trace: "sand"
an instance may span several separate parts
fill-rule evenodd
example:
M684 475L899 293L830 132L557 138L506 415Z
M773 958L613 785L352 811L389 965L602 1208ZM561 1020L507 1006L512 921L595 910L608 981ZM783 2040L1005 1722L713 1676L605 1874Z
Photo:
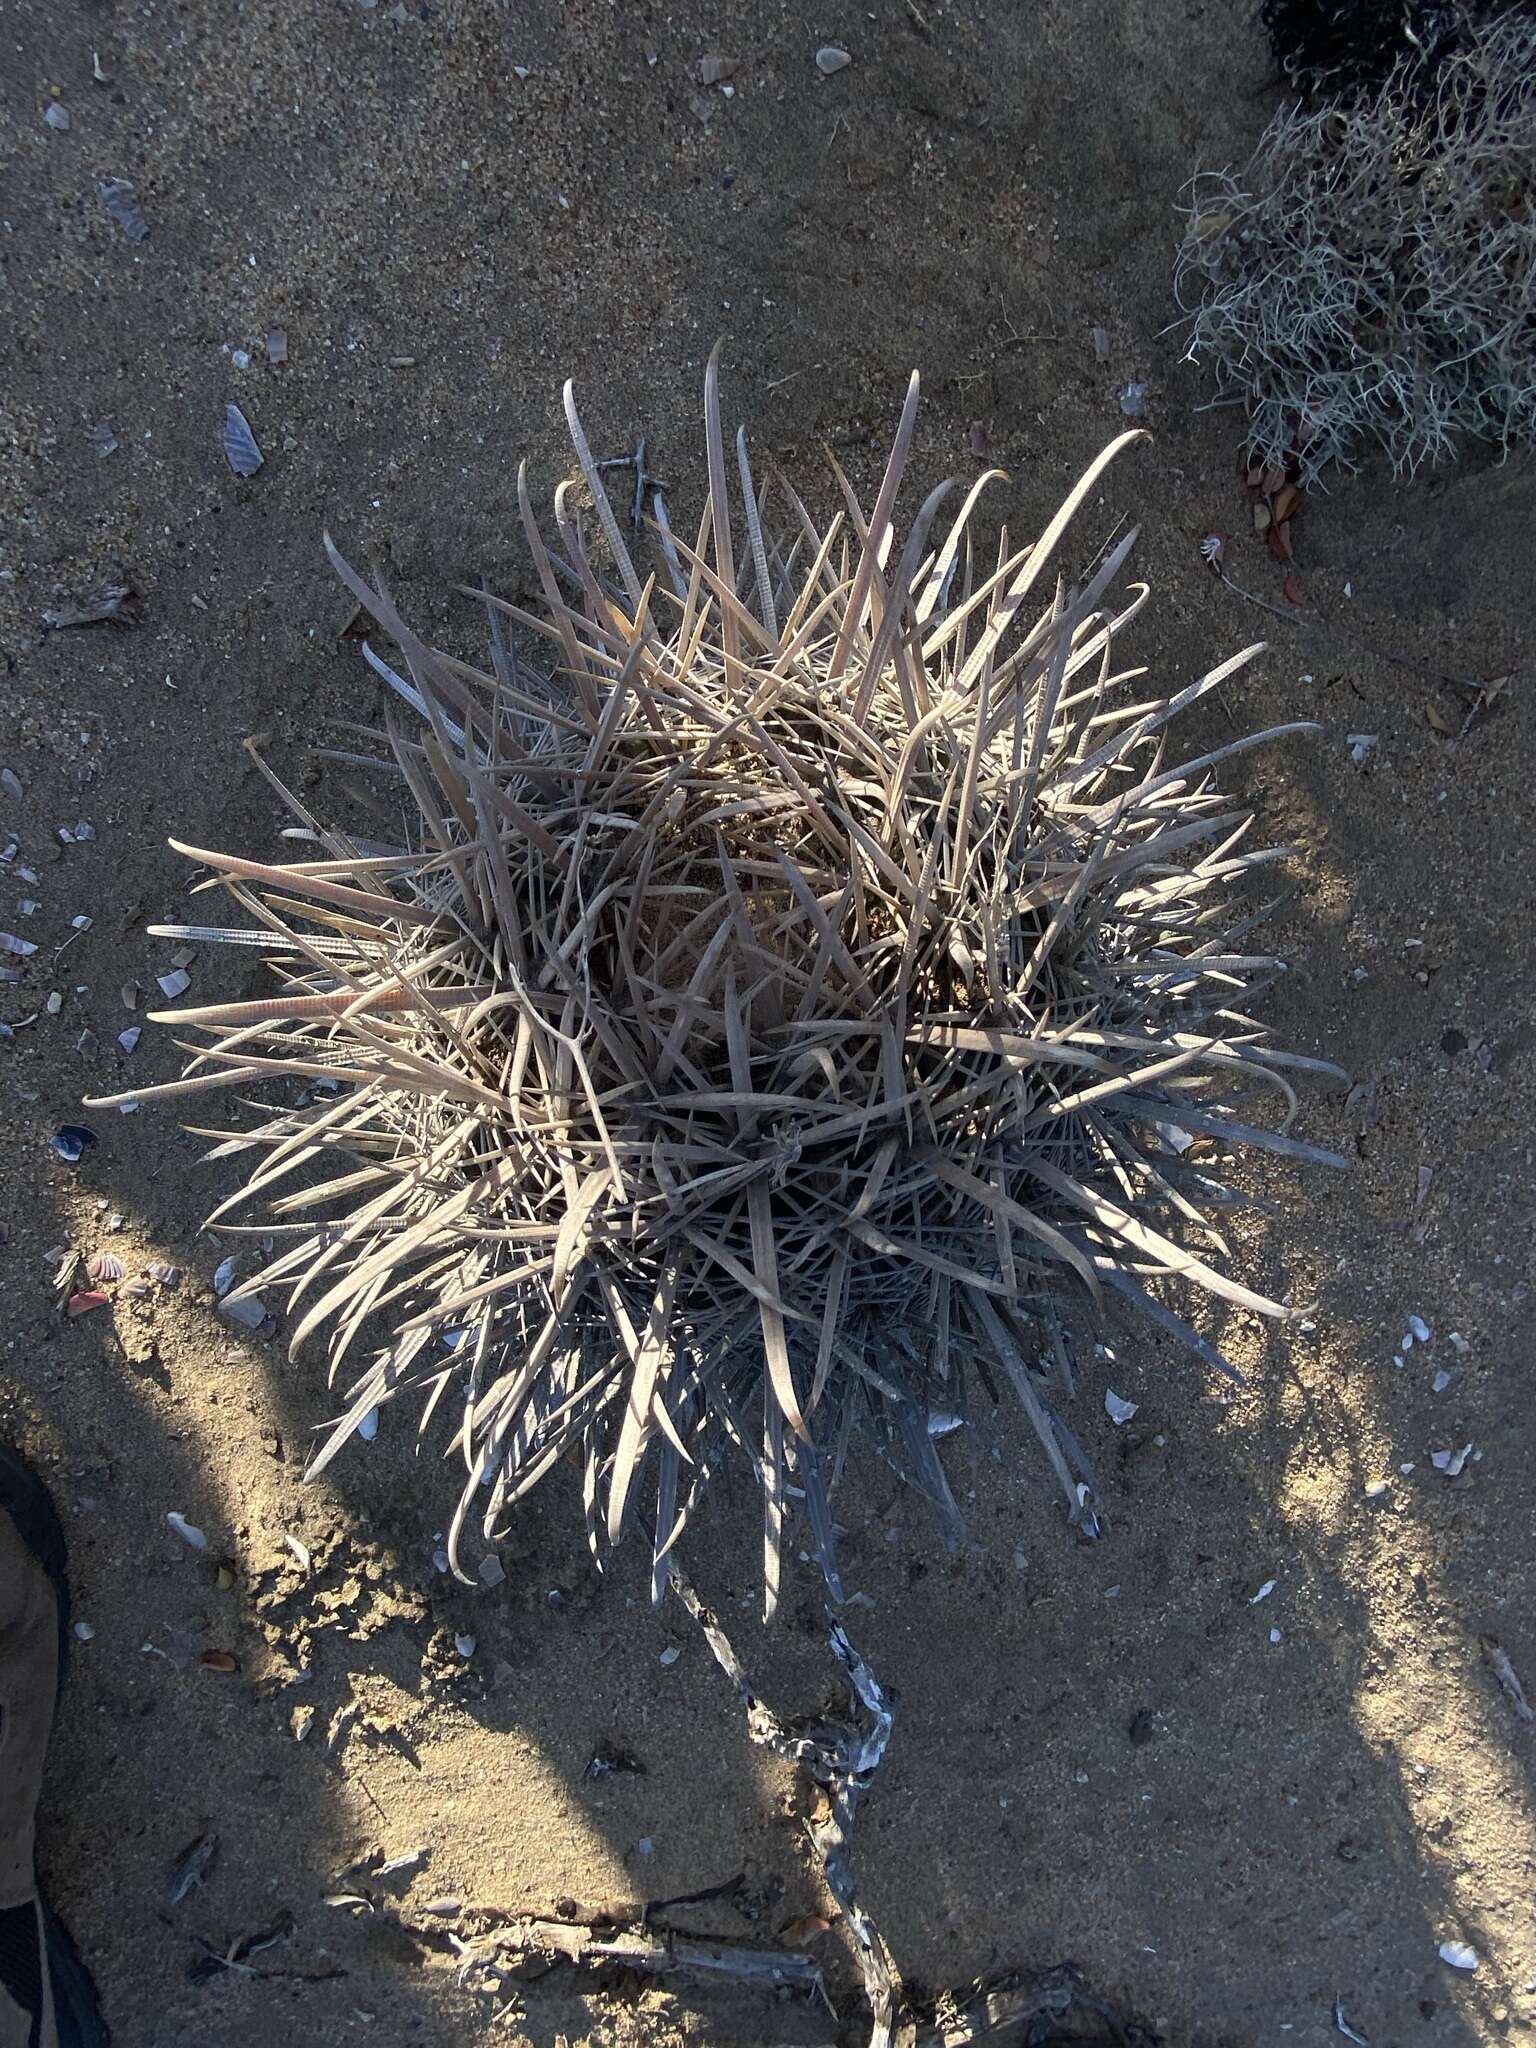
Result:
M1478 1649L1488 1633L1536 1683L1530 1493L1531 999L1530 463L1481 453L1401 487L1375 462L1308 505L1296 533L1302 609L1278 621L1217 584L1197 548L1216 529L1237 582L1279 604L1280 571L1250 532L1233 415L1212 412L1168 325L1176 191L1195 162L1241 158L1273 106L1265 51L1245 9L1226 0L846 7L550 5L19 5L1 26L0 757L23 788L0 812L37 884L4 879L3 922L40 946L0 1010L14 1024L63 997L0 1047L5 1298L0 1426L43 1462L65 1510L82 1619L46 1795L43 1866L125 2044L480 2040L597 2044L833 2041L841 2023L788 2000L553 1975L495 1998L459 1985L453 1942L494 1910L590 1909L741 1880L691 1925L761 1941L820 1903L788 1774L763 1762L685 1615L650 1610L638 1555L597 1576L563 1493L519 1522L494 1590L459 1589L432 1567L453 1481L403 1412L305 1489L305 1447L332 1410L319 1367L219 1320L201 1217L232 1182L162 1109L99 1119L100 1143L73 1169L48 1143L84 1092L176 1070L166 1033L121 1056L122 986L170 971L144 925L204 911L166 838L260 852L281 820L242 738L324 805L351 801L305 752L380 703L319 548L322 528L380 561L416 621L468 653L479 631L458 582L528 593L512 489L522 455L544 500L567 470L557 391L572 375L602 453L646 435L680 517L696 502L703 359L725 337L727 410L826 504L825 441L868 491L912 366L926 383L913 477L975 474L980 445L1014 474L1008 518L1027 531L1117 429L1123 385L1144 382L1153 444L1121 460L1080 529L1083 554L1128 517L1153 594L1130 645L1166 681L1269 634L1272 647L1227 694L1239 724L1316 718L1321 734L1247 759L1233 776L1296 858L1297 895L1277 931L1297 968L1268 1006L1282 1039L1375 1084L1374 1112L1323 1086L1304 1103L1306 1133L1357 1155L1349 1176L1256 1168L1250 1183L1278 1205L1240 1247L1261 1281L1315 1307L1300 1330L1228 1329L1251 1385L1233 1399L1146 1333L1112 1332L1073 1415L1105 1478L1106 1538L1076 1545L1013 1418L982 1415L945 1448L974 1540L948 1559L919 1501L871 1471L844 1501L857 1637L896 1700L896 1738L860 1827L862 1882L906 1973L933 1994L990 1968L1076 1961L1093 1985L1183 2041L1300 2046L1336 2038L1335 2008L1376 2046L1536 2040L1536 1739ZM691 1559L765 1688L791 1713L822 1705L830 1682L812 1573L797 1569L781 1626L759 1630L747 1486L701 1529ZM62 1321L51 1256L64 1246L184 1267L180 1289ZM121 571L144 595L140 625L43 634L40 614ZM1439 673L1515 681L1458 743L1425 714L1460 704ZM226 403L243 406L267 459L239 482L218 446ZM131 179L152 230L134 247L99 203L98 175ZM221 1846L204 1884L168 1905L177 1857L208 1830ZM197 996L250 993L228 954L189 963ZM817 1942L847 2028L858 2008L837 1932ZM205 1959L274 1926L286 1935L235 1969ZM736 60L730 97L689 75L704 53ZM1102 1410L1106 1385L1141 1407L1118 1432ZM418 1849L419 1866L381 1879L358 1866ZM200 1555L167 1528L174 1509L208 1533ZM586 1774L604 1743L644 1771ZM1442 1963L1443 1941L1476 1949L1475 1974ZM1430 1455L1473 1445L1454 1480ZM820 78L823 41L854 61Z

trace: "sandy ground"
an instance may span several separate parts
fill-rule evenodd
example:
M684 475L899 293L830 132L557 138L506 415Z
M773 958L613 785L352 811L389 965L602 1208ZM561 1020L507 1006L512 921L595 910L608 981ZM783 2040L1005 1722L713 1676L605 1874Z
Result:
M1124 382L1146 381L1156 444L1121 463L1084 530L1142 520L1139 659L1178 681L1267 630L1273 647L1229 697L1243 725L1315 716L1322 736L1249 759L1243 782L1301 857L1284 939L1299 969L1271 1007L1283 1038L1375 1084L1374 1109L1318 1091L1306 1128L1359 1154L1351 1176L1260 1174L1285 1216L1247 1246L1260 1274L1317 1310L1299 1334L1230 1331L1253 1385L1228 1403L1186 1359L1139 1334L1091 1366L1076 1420L1107 1474L1108 1539L1075 1548L1013 1423L962 1433L947 1450L975 1541L947 1560L919 1504L871 1474L845 1501L859 1640L897 1700L896 1741L861 1828L865 1889L911 1979L936 1991L991 1967L1076 1960L1096 1985L1188 2041L1300 2046L1336 2037L1334 2005L1377 2048L1536 2040L1536 1739L1478 1652L1485 1632L1536 1682L1528 1373L1531 1261L1531 464L1483 457L1397 489L1375 467L1309 506L1299 530L1303 610L1276 623L1206 575L1196 541L1221 529L1236 580L1277 601L1279 573L1248 530L1231 416L1209 414L1167 328L1174 195L1195 161L1240 157L1268 114L1266 54L1237 0L1082 0L685 5L13 0L0 19L0 755L24 793L3 798L4 919L39 946L0 1004L18 1031L0 1047L5 1278L0 1423L45 1463L66 1511L84 1620L46 1798L45 1874L96 1970L120 2044L461 2040L555 2043L831 2041L826 2013L741 1995L543 1980L510 2005L460 1989L449 1935L484 1909L599 1905L742 1881L692 1924L758 1940L818 1903L788 1778L748 1749L734 1703L681 1614L650 1611L637 1557L596 1578L568 1501L541 1501L508 1546L506 1584L474 1596L432 1570L449 1484L404 1417L305 1490L305 1444L330 1411L319 1371L218 1321L200 1218L229 1184L164 1112L101 1119L101 1143L73 1170L48 1145L84 1091L175 1071L164 1035L120 1057L121 987L169 970L145 923L198 914L166 837L259 852L280 821L239 740L258 732L291 778L333 720L371 718L378 702L318 546L322 527L384 560L407 610L467 650L477 634L457 581L526 590L511 488L523 453L545 498L565 471L557 387L570 374L605 448L643 432L686 513L704 355L725 335L729 406L826 502L816 450L829 439L866 489L911 366L926 379L915 477L974 473L973 422L1016 477L1010 518L1027 528L1116 429ZM694 1560L766 1688L792 1710L819 1703L828 1678L807 1571L771 1638L752 1620L755 1556L743 1509L704 1528ZM63 1323L50 1288L58 1247L183 1265L181 1290ZM43 635L40 614L122 569L145 594L141 625ZM1458 745L1426 722L1439 670L1517 680ZM245 407L268 459L240 483L217 445L226 401ZM99 174L132 179L152 230L134 247L96 197ZM206 1883L169 1905L176 1858L206 1830L221 1844ZM288 1915L292 1931L237 1970L192 1965ZM190 963L196 992L246 993L227 955ZM689 77L702 53L738 60L730 97ZM585 1776L601 1743L632 1753L644 1773ZM819 1944L847 2016L849 1970L836 1933ZM1105 1383L1142 1406L1119 1434L1102 1413ZM418 1868L380 1880L358 1864L421 1848ZM206 1557L167 1532L171 1508L209 1532ZM830 80L812 62L824 40L854 55ZM1471 1976L1437 1960L1447 1939L1477 1950ZM1429 1459L1473 1444L1455 1480ZM1411 1313L1434 1333L1403 1356Z

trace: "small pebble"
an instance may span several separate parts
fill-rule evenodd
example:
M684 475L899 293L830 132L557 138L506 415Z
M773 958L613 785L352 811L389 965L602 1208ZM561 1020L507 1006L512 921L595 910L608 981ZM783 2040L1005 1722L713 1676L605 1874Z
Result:
M1437 1371L1432 1382L1432 1390L1436 1395L1445 1392L1452 1384L1453 1376L1449 1371L1442 1369Z
M458 1655L466 1661L473 1656L477 1643L477 1639L473 1634L465 1633L455 1634L454 1643Z
M200 1552L208 1550L208 1539L205 1533L178 1511L168 1511L165 1518L172 1530L191 1548Z
M241 1297L236 1299L225 1299L218 1304L218 1313L248 1330L260 1331L267 1321L267 1309L259 1297Z
M76 1638L83 1643L88 1643L95 1638L97 1631L93 1624L85 1620L79 1620L73 1624L73 1632Z
M1470 1972L1477 1970L1479 1960L1475 1950L1469 1945L1460 1941L1447 1941L1440 1944L1438 1952L1441 1960L1454 1969Z
M503 1582L507 1576L499 1559L493 1554L486 1554L479 1563L477 1574L480 1580L486 1587L492 1587Z
M60 103L54 100L45 108L43 119L48 126L58 132L68 132L73 124L69 111Z
M1431 1336L1431 1332L1429 1327L1419 1315L1412 1315L1409 1319L1409 1328L1412 1335L1420 1342L1428 1342Z
M669 1667L677 1662L681 1653L677 1647L669 1646L659 1654L659 1663L664 1667Z
M847 50L837 46L827 45L818 49L815 58L816 67L823 76L830 76L848 67L852 61L851 55Z
M1376 1499L1381 1497L1389 1491L1389 1482L1383 1478L1376 1478L1367 1482L1364 1489L1365 1497L1369 1499Z

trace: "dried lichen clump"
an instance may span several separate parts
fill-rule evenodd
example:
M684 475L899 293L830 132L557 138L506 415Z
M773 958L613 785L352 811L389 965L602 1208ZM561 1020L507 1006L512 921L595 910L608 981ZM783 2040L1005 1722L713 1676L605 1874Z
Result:
M1504 451L1536 443L1536 19L1523 13L1465 30L1461 41L1432 58L1410 52L1378 91L1345 106L1287 107L1274 116L1246 170L1197 173L1187 192L1187 228L1176 260L1175 289L1186 315L1187 359L1213 367L1220 402L1246 405L1254 459L1282 464L1293 454L1307 483L1336 461L1352 469L1363 445L1378 443L1400 475L1453 453L1461 435L1493 442Z
M835 1591L830 1488L862 1429L957 1522L929 1422L963 1407L968 1378L1012 1387L1080 1523L1093 1523L1089 1477L1051 1399L1071 1382L1066 1317L1118 1293L1220 1368L1219 1352L1161 1296L1194 1289L1264 1315L1283 1312L1226 1275L1222 1241L1204 1214L1227 1194L1182 1155L1192 1133L1326 1159L1234 1110L1245 1090L1293 1108L1283 1070L1319 1064L1270 1051L1240 1005L1278 964L1249 950L1247 884L1277 855L1245 847L1250 818L1215 787L1214 765L1269 733L1169 766L1165 731L1249 656L1161 697L1115 666L1117 636L1146 593L1112 598L1133 534L1069 589L1052 566L1058 540L1129 434L1096 461L1038 539L978 562L970 544L983 477L947 520L935 489L901 541L891 521L916 419L915 375L876 502L818 527L781 477L759 491L737 436L740 512L733 519L713 360L706 382L707 495L696 547L674 538L659 504L660 582L633 567L567 392L569 422L601 532L588 535L573 485L557 493L558 553L544 542L520 479L521 514L546 605L541 618L487 601L554 649L547 675L514 658L496 629L488 674L430 648L332 551L340 575L394 641L408 676L369 656L415 718L390 710L386 766L412 815L404 846L363 844L288 798L313 858L279 865L193 849L249 920L238 930L174 927L265 951L280 984L271 999L169 1013L210 1041L168 1092L284 1079L331 1087L224 1140L218 1155L256 1158L238 1201L262 1203L278 1254L242 1291L286 1291L295 1347L323 1328L346 1407L315 1462L322 1466L378 1404L410 1387L449 1411L467 1471L454 1534L479 1502L488 1530L575 1446L594 1547L647 1523L662 1587L669 1552L716 1464L735 1454L757 1466L765 1498L769 1609L788 1505L799 1502Z

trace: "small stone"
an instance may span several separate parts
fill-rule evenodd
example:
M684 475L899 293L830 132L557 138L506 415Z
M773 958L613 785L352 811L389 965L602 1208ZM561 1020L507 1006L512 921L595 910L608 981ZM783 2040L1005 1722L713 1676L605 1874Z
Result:
M218 1303L218 1314L249 1330L260 1331L266 1323L268 1311L260 1298L243 1296L235 1299L225 1299Z
M72 120L69 111L60 103L54 100L45 108L43 118L47 126L58 132L68 132L72 126Z
M499 1559L493 1554L488 1554L482 1558L477 1569L477 1574L482 1584L488 1587L492 1587L503 1582L507 1576Z
M658 1662L664 1667L670 1667L678 1661L681 1654L680 1650L674 1646L669 1646L660 1653Z
M1451 1967L1462 1971L1471 1972L1477 1970L1479 1960L1475 1950L1464 1942L1451 1940L1440 1944L1438 1951L1441 1960Z
M206 1551L208 1547L208 1539L205 1533L178 1511L168 1511L165 1518L172 1530L191 1548L198 1551Z
M839 46L825 45L817 50L815 58L816 67L823 76L831 76L850 66L852 61L850 53Z

